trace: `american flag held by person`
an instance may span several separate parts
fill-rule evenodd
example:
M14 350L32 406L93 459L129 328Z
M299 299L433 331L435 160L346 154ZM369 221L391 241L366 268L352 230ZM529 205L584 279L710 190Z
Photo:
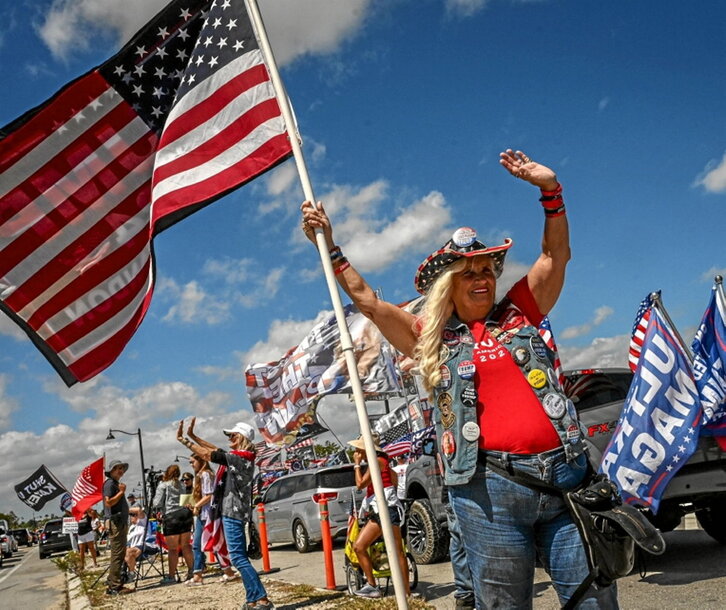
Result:
M108 367L119 355L143 319L151 300L155 273L151 237L289 157L291 149L283 119L243 0L173 0L111 59L67 85L53 97L0 130L0 307L24 330L69 386L89 379Z

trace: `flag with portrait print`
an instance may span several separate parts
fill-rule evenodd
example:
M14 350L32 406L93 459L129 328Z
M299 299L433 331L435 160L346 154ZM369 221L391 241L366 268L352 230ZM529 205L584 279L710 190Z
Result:
M150 304L155 280L153 239L162 231L291 156L291 146L263 57L243 0L172 0L112 58L68 84L51 98L0 129L0 306L25 332L69 386L92 378L116 360L143 320Z
M319 399L325 395L351 392L350 377L340 343L340 335L335 316L330 314L316 324L299 345L290 349L280 360L266 363L250 363L245 369L247 394L255 414L255 422L262 436L268 444L287 446L305 437L307 427L316 429L315 407ZM363 392L377 394L401 394L401 387L394 360L393 351L376 326L350 303L343 310L350 333Z

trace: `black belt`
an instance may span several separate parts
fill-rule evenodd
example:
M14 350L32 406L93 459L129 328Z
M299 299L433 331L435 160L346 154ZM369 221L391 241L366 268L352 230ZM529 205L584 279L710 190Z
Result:
M508 479L536 491L547 493L554 495L563 495L561 490L529 474L514 469L512 462L509 458L509 454L503 453L504 460L482 450L478 451L478 460L479 464Z

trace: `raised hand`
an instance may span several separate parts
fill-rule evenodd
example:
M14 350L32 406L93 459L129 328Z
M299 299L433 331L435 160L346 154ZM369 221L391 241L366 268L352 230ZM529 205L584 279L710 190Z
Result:
M556 175L554 171L548 167L531 160L524 152L508 149L500 154L500 163L508 172L514 176L532 184L545 191L553 191L558 188L558 183Z
M180 420L179 425L177 431L177 440L182 440L183 438L183 431L184 419Z
M194 436L194 428L196 420L196 417L192 417L188 426L187 430L187 434L188 436L193 438Z

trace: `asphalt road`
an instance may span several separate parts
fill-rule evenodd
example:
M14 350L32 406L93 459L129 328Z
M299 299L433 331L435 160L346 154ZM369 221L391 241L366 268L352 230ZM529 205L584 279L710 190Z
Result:
M49 559L39 560L37 546L31 547L21 547L19 552L14 554L11 559L5 559L0 570L0 607L4 610L28 610L33 609L56 610L62 610L66 608L66 581L65 576Z
M618 586L621 609L653 610L676 609L722 610L726 608L726 546L721 546L698 528L693 517L689 515L683 528L665 535L667 546L665 554L659 557L647 556L643 578L637 571L620 581ZM305 554L299 554L292 545L273 545L271 552L271 568L281 568L269 578L326 588L323 552L318 550ZM454 609L452 565L448 562L418 566L420 583L417 591L439 610ZM542 569L536 569L534 610L555 610L560 607L548 576ZM344 561L342 542L335 542L334 547L334 564L336 585L345 586ZM255 561L255 566L261 569L261 561Z

